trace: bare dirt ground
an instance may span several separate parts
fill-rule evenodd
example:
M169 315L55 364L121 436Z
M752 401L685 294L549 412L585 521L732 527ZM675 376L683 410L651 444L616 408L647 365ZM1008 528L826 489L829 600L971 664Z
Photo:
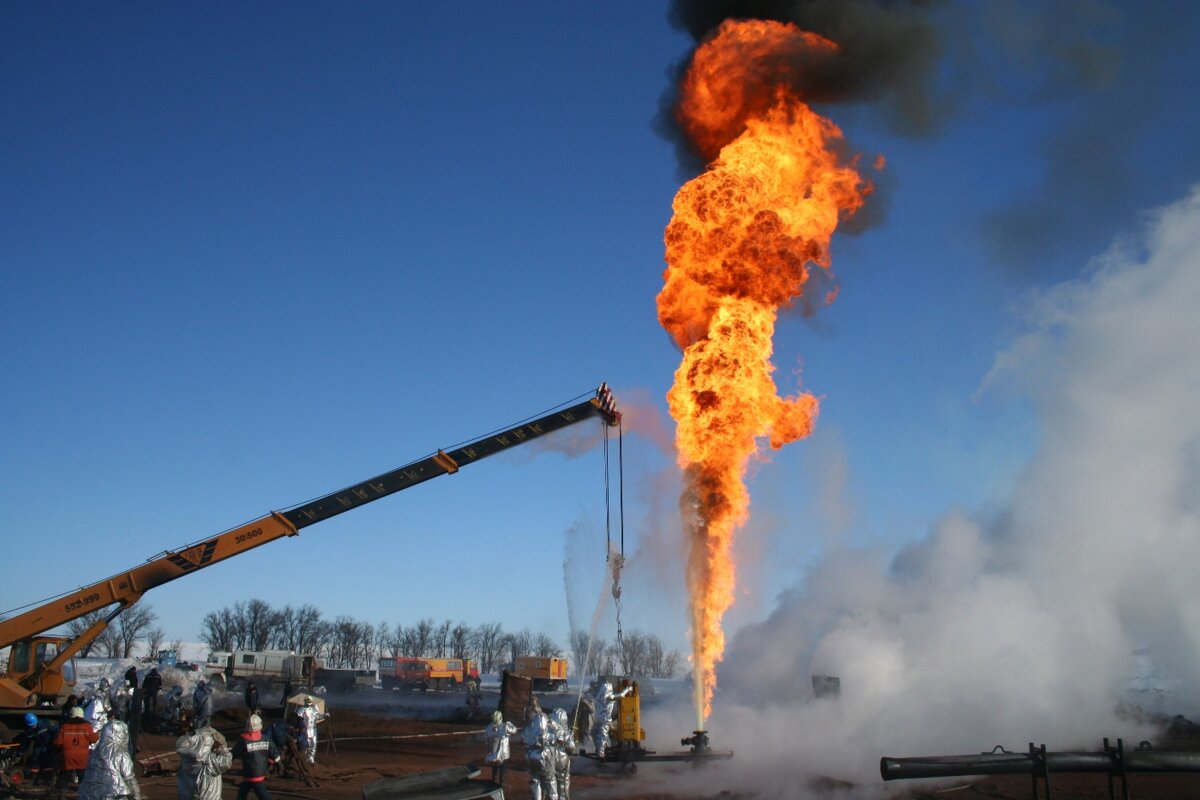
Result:
M313 775L319 786L311 786L298 776L268 779L271 794L287 797L294 795L329 800L360 799L363 786L379 779L468 764L482 767L482 778L490 778L491 768L483 765L483 756L487 751L482 720L465 722L429 721L377 716L369 710L338 710L328 723L333 735L320 743ZM175 736L142 735L139 740L139 759L152 773L140 781L145 800L173 800L177 797L174 752ZM639 792L637 777L615 768L599 775L594 768L572 776L572 795L577 798L598 797L626 797L652 800L667 795ZM506 797L529 797L528 774L524 771L518 742L513 739L513 757L503 782ZM244 711L226 711L218 714L214 724L231 742L243 730ZM236 793L240 765L237 761L224 778L223 796L233 798Z
M311 785L298 776L269 778L268 787L275 796L343 800L360 799L364 785L380 779L468 764L480 766L487 747L482 736L483 720L452 721L463 714L449 697L414 697L399 704L356 701L348 709L331 696L332 718L320 747L313 775L318 785ZM950 779L931 786L901 782L854 787L842 783L813 781L797 777L795 788L785 796L818 800L854 800L887 797L894 800L1023 800L1034 796L1029 776L1007 776L969 779ZM633 775L613 766L597 770L593 762L577 759L571 785L574 800L621 798L635 800L756 800L761 795L720 792L670 791L672 770L691 770L690 766L677 764L645 766ZM177 797L174 748L176 736L142 735L139 741L139 760L148 770L140 782L145 800L173 800ZM1200 798L1200 775L1141 775L1129 776L1129 797L1141 800L1179 800ZM1109 786L1105 775L1051 775L1053 798L1109 798ZM514 757L503 781L506 797L529 798L528 776L522 765L519 743L514 740ZM217 713L214 723L231 741L242 731L247 712L242 708L228 708ZM1200 751L1200 735L1190 726L1155 746ZM223 798L235 798L241 767L237 761L224 778ZM483 767L483 778L490 776L490 768ZM40 793L25 786L31 797ZM68 792L65 800L74 800L74 793ZM1114 797L1122 797L1119 783Z

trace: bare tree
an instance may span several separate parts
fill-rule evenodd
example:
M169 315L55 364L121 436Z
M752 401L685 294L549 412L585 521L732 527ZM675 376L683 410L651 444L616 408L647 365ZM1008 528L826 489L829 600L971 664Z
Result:
M397 624L391 633L388 639L388 646L389 654L393 657L398 657L406 652L407 634L405 627L401 624Z
M598 636L589 638L587 631L578 630L571 634L571 650L577 666L584 674L597 675L606 671L604 667L608 646L605 640Z
M672 649L665 656L660 674L654 677L672 678L679 670L682 657L678 650Z
M437 626L432 635L431 648L433 657L440 658L444 658L448 656L449 642L452 625L451 620L445 620L441 625Z
M531 647L531 653L536 656L545 658L561 656L562 651L549 635L543 632L539 632L534 638Z
M662 644L658 637L652 634L646 634L646 654L645 658L646 668L646 673L654 677L661 677L664 663L665 652Z
M413 626L412 631L411 654L416 657L424 657L429 655L436 625L431 617L420 621Z
M67 626L67 634L73 639L80 637L86 630L109 613L107 608L100 608L87 613L83 616L70 621ZM93 650L99 646L98 638L87 643L78 653L79 657L85 658L90 656Z
M570 642L572 654L576 665L581 667L586 675L617 674L669 678L679 671L682 657L677 650L667 651L657 636L636 630L625 632L621 641L610 645L599 636L589 643L587 633L580 630L572 633Z
M450 657L457 658L468 658L471 653L470 649L471 631L469 627L464 623L460 622L454 626L450 633Z
M382 621L375 627L374 648L373 658L371 663L374 663L384 656L390 642L392 634L390 627L386 621Z
M503 648L507 656L506 661L513 662L520 656L528 655L532 652L533 636L528 629L524 629L519 632L510 634L504 638Z
M331 626L332 630L328 653L328 663L336 667L352 668L357 666L364 649L369 650L374 634L373 628L368 624L362 623L347 615L341 615L335 619Z
M157 658L160 649L165 639L165 632L161 626L155 626L146 632L146 639L149 657L153 659Z
M200 639L213 651L231 651L235 649L235 637L236 623L229 608L225 608L215 611L206 613L201 622Z
M263 650L268 647L273 633L280 623L281 613L272 609L266 601L255 598L244 604L240 603L235 605L235 614L239 623L242 648L254 650Z
M617 658L621 669L621 673L625 675L642 675L647 673L647 644L646 637L638 631L629 631L624 633L622 637L617 644Z
M119 648L119 657L130 658L135 645L151 627L158 616L148 604L136 604L127 608L119 614L116 620L116 631Z
M298 652L310 653L314 655L319 655L328 651L333 645L335 635L334 624L325 621L321 621L313 628L311 645L303 650L298 650Z
M618 666L620 658L621 650L620 646L616 642L606 647L599 653L600 659L597 670L597 675L604 674L609 675L614 674L618 674Z
M279 611L271 642L276 648L294 651L301 653L316 653L324 638L323 623L320 611L310 603L296 608L287 605Z
M98 654L106 658L115 658L120 657L121 645L121 640L116 625L110 624L95 640L96 649Z
M480 671L487 673L494 672L502 649L503 630L501 623L485 623L475 628L471 636L471 645L477 656Z

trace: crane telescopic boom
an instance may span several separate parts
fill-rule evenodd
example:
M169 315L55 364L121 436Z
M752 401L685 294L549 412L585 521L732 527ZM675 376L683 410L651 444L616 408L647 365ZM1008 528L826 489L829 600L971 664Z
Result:
M619 425L620 415L608 385L602 383L591 398L446 451L440 450L431 455L349 487L283 511L273 511L260 518L181 549L164 553L137 567L60 596L0 622L0 649L11 646L8 673L0 679L0 707L27 707L64 694L71 677L64 681L63 668L78 651L98 637L120 612L137 602L148 590L283 537L297 535L300 529L444 474L456 473L463 466L596 416L609 426ZM40 635L115 603L117 607L73 639Z

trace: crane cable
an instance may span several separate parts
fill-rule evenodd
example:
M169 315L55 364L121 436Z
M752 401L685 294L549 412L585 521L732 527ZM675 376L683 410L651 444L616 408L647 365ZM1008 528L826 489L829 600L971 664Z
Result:
M614 553L612 539L610 460L610 445L608 427L605 428L604 449L605 500L606 516L606 536L607 544L606 561L612 574L612 592L616 613L616 639L624 664L625 656L621 615L622 611L620 577L620 573L624 565L624 511L623 488L623 426L618 422L617 429L618 454L617 458L619 550Z
M610 440L609 425L604 426L603 456L604 468L605 514L606 542L606 564L612 572L612 592L616 609L617 641L624 663L624 647L621 620L621 602L620 571L624 562L624 513L623 490L623 428L618 418L618 503L619 525L619 552L614 554L612 544L612 517L610 463ZM583 703L584 681L588 664L581 664L579 691L572 723L572 730L577 728ZM591 660L591 639L589 635L586 662Z

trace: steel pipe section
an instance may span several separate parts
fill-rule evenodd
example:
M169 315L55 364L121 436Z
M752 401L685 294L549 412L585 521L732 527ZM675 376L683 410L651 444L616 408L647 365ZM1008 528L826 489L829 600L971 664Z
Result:
M1200 752L1138 750L1123 752L1117 748L1103 752L1020 753L996 752L978 754L903 758L884 757L879 761L882 780L927 779L955 776L1066 773L1200 773Z

